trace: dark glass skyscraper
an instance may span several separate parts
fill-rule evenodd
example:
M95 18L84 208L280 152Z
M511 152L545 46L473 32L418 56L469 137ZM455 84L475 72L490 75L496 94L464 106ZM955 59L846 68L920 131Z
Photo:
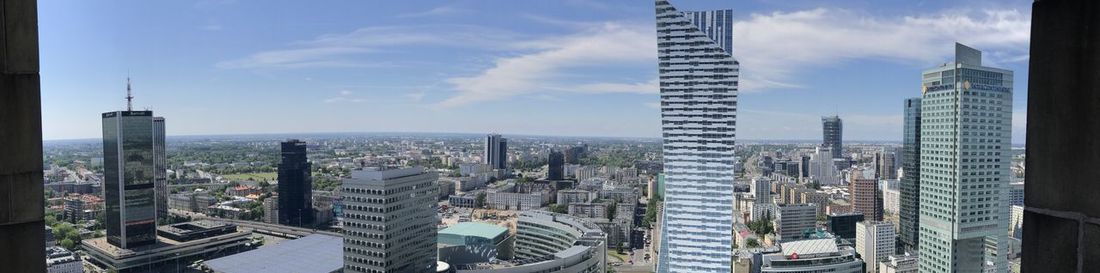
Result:
M311 225L313 221L312 202L312 188L311 165L307 160L307 150L306 143L295 138L281 143L281 162L278 166L278 183L279 201L278 205L279 225L304 226Z
M154 144L153 148L154 160L154 181L156 197L156 201L157 223L163 225L168 216L168 206L167 201L169 191L167 181L166 151L165 122L164 117L153 117L153 138Z
M131 248L156 243L155 149L153 113L149 111L116 111L102 114L104 169L103 189L105 204L105 219L107 242L121 248Z
M831 148L832 156L834 158L843 158L842 139L842 120L837 116L828 116L822 117L823 135L823 146Z
M920 156L921 97L906 99L904 105L904 117L903 142L901 163L903 170L903 176L900 182L899 211L899 239L904 249L910 251L916 250L918 246L919 228L919 212Z
M486 139L484 155L484 161L494 169L507 169L507 139L498 134L489 134Z
M561 151L551 150L548 157L548 169L547 180L564 180L564 156Z

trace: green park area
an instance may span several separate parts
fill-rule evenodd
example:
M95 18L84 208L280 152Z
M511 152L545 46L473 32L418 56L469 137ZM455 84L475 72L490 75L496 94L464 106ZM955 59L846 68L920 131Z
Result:
M246 173L234 174L222 175L222 177L231 181L241 181L245 180L262 181L273 181L277 179L277 172L257 172L255 173Z

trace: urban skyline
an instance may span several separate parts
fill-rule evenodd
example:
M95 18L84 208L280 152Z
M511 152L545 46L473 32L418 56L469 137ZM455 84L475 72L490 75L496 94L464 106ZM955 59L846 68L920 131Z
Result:
M227 17L255 9L249 3L213 3L207 4L108 3L103 5L42 3L44 139L88 138L97 136L96 129L73 117L119 108L118 91L127 72L133 76L137 109L154 106L153 110L173 117L168 135L306 133L306 132L502 132L528 135L659 137L659 124L652 119L660 114L653 103L656 88L645 92L645 83L655 78L652 12L637 6L561 1L532 6L462 2L440 7L424 3L381 3L371 7L374 19L346 19L342 12L328 16L326 28L308 23L321 20L303 11L303 17L252 15L255 23ZM743 33L733 40L747 73L742 97L747 102L741 112L742 139L818 139L815 118L838 113L846 122L845 140L893 140L901 138L902 115L891 106L896 98L918 91L913 87L920 79L912 76L924 68L939 64L951 54L941 45L959 41L991 52L989 58L1002 66L1025 74L1029 1L916 4L838 3L825 9L807 1L781 5L761 2L738 3L733 9L735 32ZM470 102L467 106L441 107L443 101L465 94L453 79L484 80L485 72L507 61L525 56L545 56L555 52L573 52L582 42L595 41L624 53L590 60L600 61L598 67L578 66L575 59L554 59L541 75L567 74L551 78L514 78L525 83L544 82L554 86L589 87L591 91L531 90L520 94L501 93L498 100ZM484 42L456 48L426 40L408 49L459 53L465 60L396 50L411 45L361 44L361 41L383 36L423 39L438 32L432 26L455 24L454 35L484 34L498 47ZM179 54L163 55L149 49L169 46L164 44L177 39L152 30L159 27L155 21L176 26L194 24L176 36L207 41L220 49L189 47L172 49ZM811 30L843 29L884 39L875 43L822 39L796 31L807 26ZM776 57L776 50L765 46L774 39L789 39L785 44L798 47L784 50L822 53L821 56ZM75 6L106 18L135 18L158 16L153 24L134 25L64 11ZM1015 100L1014 143L1023 143L1023 95ZM938 28L947 22L973 22L934 37L916 32L918 28ZM728 4L715 1L684 1L685 10L727 9ZM414 79L382 75L378 70L428 69ZM278 110L286 101L299 101L306 112L291 117ZM913 36L912 45L895 43L882 33L897 32ZM288 27L288 32L270 33L256 23L264 22ZM69 56L76 44L105 54ZM117 34L90 37L83 34L83 26ZM564 108L553 115L531 110L549 104ZM228 64L236 60L277 62L242 67ZM492 121L478 120L495 112L515 113ZM164 65L150 66L141 60L154 54ZM234 44L242 38L261 37L262 43ZM142 33L141 39L127 38L125 43L104 37L140 37L126 33ZM1013 89L1026 93L1026 79L1019 79ZM323 42L348 43L349 48L324 47ZM487 11L502 16L499 20L478 16ZM761 76L786 85L762 85ZM761 29L791 30L761 36ZM348 122L338 124L325 117L340 116ZM73 75L64 82L54 81L59 75ZM391 64L398 67L377 68L368 65ZM355 62L342 67L332 60ZM604 116L611 123L585 117ZM454 65L425 65L441 61ZM133 14L138 7L149 14ZM81 20L80 24L57 23Z

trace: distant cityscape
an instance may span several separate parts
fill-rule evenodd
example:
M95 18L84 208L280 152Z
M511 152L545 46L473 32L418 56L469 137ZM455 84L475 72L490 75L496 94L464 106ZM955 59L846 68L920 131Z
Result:
M490 132L482 134L356 133L223 136L166 136L173 117L130 108L130 86L126 86L128 109L101 113L102 139L44 142L45 230L49 272L448 272L471 273L565 272L569 273L640 272L908 272L1018 272L1021 253L1025 150L1011 145L1013 71L984 65L981 51L963 44L943 45L954 49L954 58L922 72L911 98L897 97L897 112L904 116L903 135L892 141L846 141L844 115L821 113L821 140L736 140L740 66L735 56L732 10L680 11L666 0L655 0L657 44L662 138L549 137Z

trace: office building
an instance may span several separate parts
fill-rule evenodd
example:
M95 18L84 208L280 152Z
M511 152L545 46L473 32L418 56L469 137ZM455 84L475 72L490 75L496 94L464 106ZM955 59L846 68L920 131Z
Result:
M279 224L294 226L309 226L313 225L312 196L312 177L311 164L307 159L307 146L305 142L296 139L292 139L281 143L281 161L278 166L278 208Z
M873 273L878 272L878 263L886 259L888 255L894 255L896 235L895 229L892 223L880 221L864 221L856 223L856 232L855 247L857 252L865 262L867 271Z
M733 56L733 29L732 10L680 12L666 0L657 0L656 5L657 41L662 118L664 173L666 179L663 230L666 236L662 241L668 247L660 251L658 272L729 272L732 267L732 242L734 182L736 174L734 146L739 74L739 64Z
M900 182L899 203L899 240L904 250L914 251L918 248L919 204L919 186L921 177L920 168L921 97L907 98L904 103L904 117L903 140L901 163L903 172Z
M205 191L196 191L192 192L186 192L169 195L169 207L172 209L189 212L204 213L208 207L217 203L217 197L211 195Z
M483 155L484 164L488 165L493 169L503 170L507 168L507 162L508 158L507 153L507 139L498 134L489 134L486 139L485 148Z
M170 189L168 188L167 175L166 140L165 125L165 119L162 117L153 117L153 136L154 182L156 206L157 224L165 224L168 217L168 201Z
M587 151L587 144L578 144L578 145L570 147L566 149L564 155L564 159L566 164L581 164L580 159L586 155Z
M877 267L880 273L918 273L918 257L910 255L889 255L886 259L879 262L879 266Z
M817 204L789 204L776 207L775 232L779 242L786 242L805 239L808 232L813 232L816 228Z
M254 250L210 260L203 262L202 265L205 272L222 273L244 273L261 272L274 273L307 272L330 273L342 272L343 264L342 256L344 243L341 237L318 234L313 234L293 240L289 240L273 245L267 246Z
M924 71L922 81L921 139L919 232L920 252L919 266L921 272L981 272L988 269L998 272L1007 272L1008 188L1009 178L1012 173L1009 167L1012 114L1012 71L982 66L981 52L960 44L955 45L955 61Z
M155 165L153 115L152 111L116 111L102 114L104 169L103 185L104 186L106 241L119 248L127 249L156 243L156 220Z
M842 121L839 117L834 115L835 116L828 116L822 117L823 139L822 147L830 148L832 158L843 158L843 146L842 142L843 128Z
M563 153L561 151L551 150L548 156L548 165L547 180L563 180L565 176L564 175L564 164L565 162Z
M547 272L590 273L607 272L607 235L596 225L583 219L570 216L542 211L525 211L520 213L516 226L515 261L505 264L501 267L496 267L497 271L470 271L473 272ZM481 267L489 270L494 267Z
M437 177L435 173L425 171L421 166L412 168L375 171L353 171L352 178L345 179L342 185L342 193L344 197L344 272L410 272L415 273L435 271L437 252L437 210L438 204L435 200L438 188L436 184Z
M850 213L830 214L827 216L828 230L836 236L836 237L846 239L850 241L855 240L856 236L856 223L863 221L864 219L863 214L848 212Z
M81 259L76 255L74 253L59 246L51 246L46 248L46 259L47 273L83 273L83 265Z
M875 167L876 177L880 179L897 179L897 172L896 157L895 153L885 150L885 149L875 154Z
M865 177L863 172L859 170L854 170L849 177L850 182L849 189L851 196L852 207L853 211L863 214L865 219L869 221L881 221L883 218L883 203L882 196L878 186L877 180L872 177ZM865 175L871 175L869 172Z
M1008 193L1009 191L1009 205L1014 206L1024 206L1025 187L1024 182L1020 182L1012 182L1009 186Z
M812 239L781 243L780 246L781 252L770 254L762 254L758 272L765 273L817 272L850 273L863 273L864 262L856 256L856 252L849 246L838 246L835 239Z

